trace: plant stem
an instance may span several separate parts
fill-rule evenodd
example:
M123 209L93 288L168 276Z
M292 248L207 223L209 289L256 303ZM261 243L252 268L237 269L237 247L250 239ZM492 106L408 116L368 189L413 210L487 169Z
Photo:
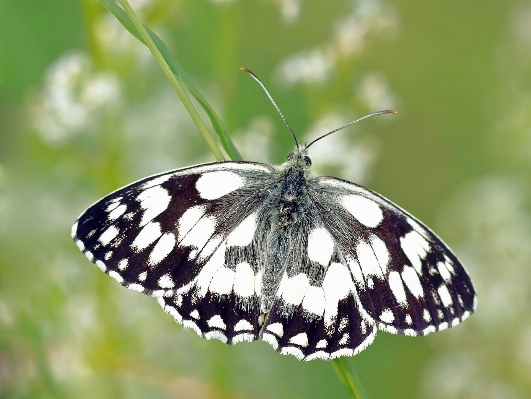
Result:
M145 44L151 52L183 103L206 142L212 152L218 161L225 160L225 157L214 140L188 97L184 88L179 80L171 70L151 38L127 1L128 0L119 0L120 4L133 23L140 34Z
M338 358L331 361L339 377L352 397L356 399L361 399L368 398L362 387L359 378L355 372L351 369L349 367L344 358Z

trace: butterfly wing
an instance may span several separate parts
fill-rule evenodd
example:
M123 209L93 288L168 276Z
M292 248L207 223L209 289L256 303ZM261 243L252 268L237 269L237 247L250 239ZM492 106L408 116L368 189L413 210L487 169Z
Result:
M103 271L128 288L158 297L160 304L181 323L192 328L207 338L218 338L229 343L238 335L237 341L255 339L257 332L259 284L255 283L258 274L257 265L253 263L255 223L252 212L268 194L267 183L275 169L267 165L244 162L218 162L168 172L143 179L116 191L94 204L81 215L72 228L72 237L82 252Z
M342 259L340 263L349 269L355 287L361 313L373 320L380 330L414 336L421 335L455 326L468 317L476 309L477 299L473 285L464 267L444 242L427 227L408 213L378 194L361 186L345 181L329 177L320 177L314 180L312 197L326 228L332 235Z
M361 313L352 278L348 269L339 263L338 251L334 248L329 266L322 277L310 282L305 273L300 273L290 277L284 275L272 309L264 326L262 338L280 353L294 355L300 360L308 361L315 359L328 360L343 356L353 356L365 349L374 339L377 333L375 322Z

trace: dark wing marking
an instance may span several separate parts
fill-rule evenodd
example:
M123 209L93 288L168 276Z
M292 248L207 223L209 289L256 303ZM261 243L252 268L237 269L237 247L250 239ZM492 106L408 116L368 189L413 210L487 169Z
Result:
M332 235L343 257L342 264L347 265L352 275L361 306L381 330L413 336L423 335L457 325L475 310L477 301L476 294L470 278L463 266L447 245L428 228L408 213L378 194L356 184L329 177L320 177L315 180L314 189L311 195L325 226Z
M353 356L366 348L376 336L376 326L373 320L361 309L354 284L348 267L340 263L340 255L336 248L322 246L320 254L328 259L322 263L328 263L322 275L312 277L308 270L302 271L299 265L291 265L283 276L272 307L262 331L262 338L282 354L290 354L296 356L299 360L332 359L342 356ZM306 259L301 263L312 263L307 254L312 252L319 244L311 237L305 247L300 249L300 255ZM313 262L312 268L319 267Z
M270 344L275 350L284 355L292 355L301 360L308 361L316 359L328 360L343 356L353 356L365 349L374 340L376 333L376 326L361 315L357 302L351 292L343 298L324 298L330 302L326 305L336 308L334 317L327 319L327 315L317 315L307 311L302 305L292 307L281 299L277 299L263 328L262 339ZM312 291L309 295L316 295Z
M87 209L79 218L72 228L72 236L77 245L92 262L126 287L154 296L175 293L188 289L219 246L268 194L267 187L257 187L256 180L267 181L274 168L262 164L238 162L219 162L177 170L146 178L113 192Z

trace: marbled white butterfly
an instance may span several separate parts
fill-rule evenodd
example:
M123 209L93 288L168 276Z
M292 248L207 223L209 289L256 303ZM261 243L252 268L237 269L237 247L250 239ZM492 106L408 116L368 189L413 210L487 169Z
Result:
M427 227L408 213L375 192L348 181L311 175L308 147L317 140L304 147L297 145L284 164L278 166L249 162L216 162L184 168L145 178L116 191L94 204L82 214L72 228L72 236L80 250L103 271L128 288L156 297L163 308L181 324L207 339L216 338L227 344L263 339L282 354L291 354L301 360L328 359L358 354L372 342L378 329L392 333L419 336L458 325L474 311L477 301L474 287L464 267L448 247ZM265 88L255 75L246 70L254 78ZM284 120L282 113L265 90Z

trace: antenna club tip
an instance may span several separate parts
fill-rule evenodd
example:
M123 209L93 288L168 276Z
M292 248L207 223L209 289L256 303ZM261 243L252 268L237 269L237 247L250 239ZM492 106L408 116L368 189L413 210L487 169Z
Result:
M241 67L238 69L249 74L253 74L250 70L244 67Z

